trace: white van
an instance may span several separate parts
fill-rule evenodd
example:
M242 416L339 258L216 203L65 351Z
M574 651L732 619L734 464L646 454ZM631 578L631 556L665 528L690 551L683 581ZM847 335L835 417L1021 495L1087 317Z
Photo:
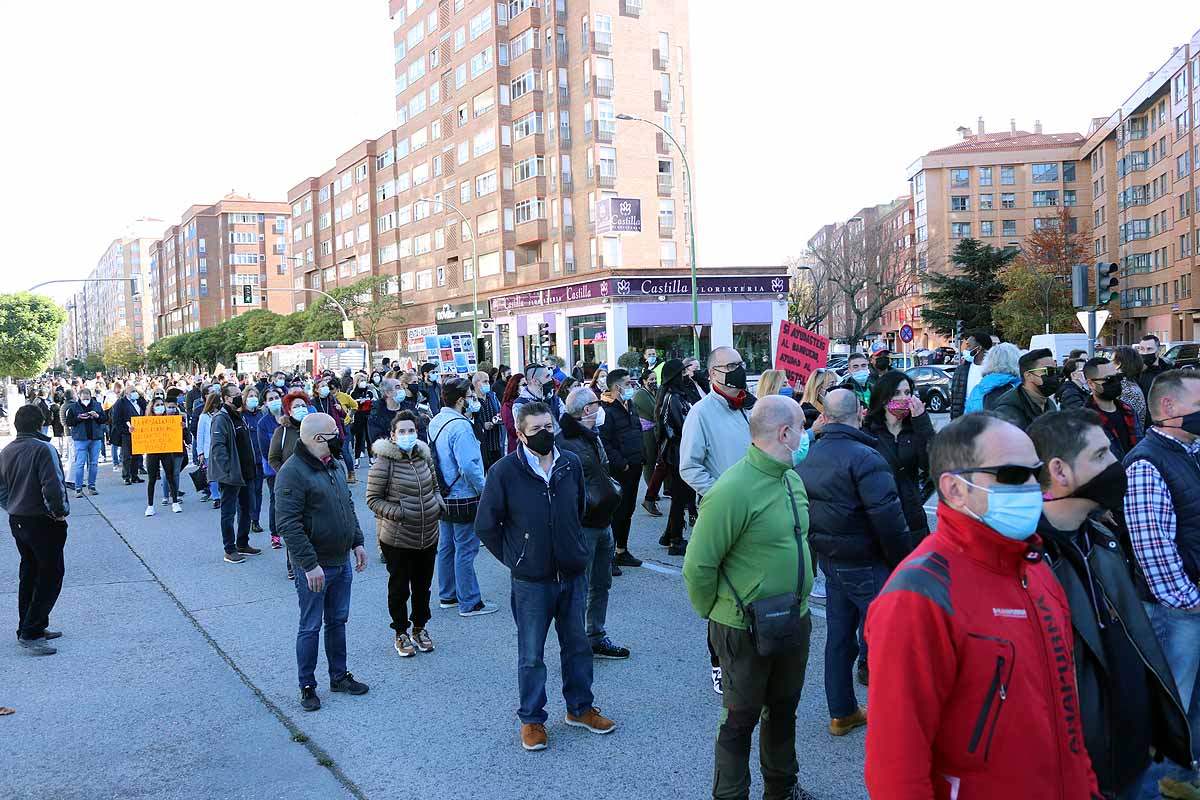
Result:
M1088 338L1086 334L1078 333L1060 333L1056 334L1040 334L1032 336L1027 350L1046 348L1050 349L1056 362L1061 364L1073 349L1080 349L1086 353L1088 346Z

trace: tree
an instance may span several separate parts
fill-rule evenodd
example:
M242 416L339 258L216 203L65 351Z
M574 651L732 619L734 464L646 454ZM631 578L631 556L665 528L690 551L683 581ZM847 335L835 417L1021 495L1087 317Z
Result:
M392 276L379 275L367 277L349 286L332 289L329 293L340 303L350 318L356 322L360 335L373 350L378 347L377 336L388 322L401 322L402 296L397 290L397 279ZM327 298L319 296L317 301L307 312L307 318L304 328L304 339L315 340L342 339L342 314L335 304Z
M83 364L86 376L93 376L97 373L103 373L108 371L101 355L99 351L93 351L84 357Z
M59 328L66 322L66 313L46 296L21 292L0 295L0 375L10 375L14 377L33 377L41 373L52 359L57 342Z
M128 329L122 328L108 336L102 344L101 355L106 365L111 368L122 368L131 372L140 368L145 363L145 353L136 344Z
M926 293L927 303L921 314L922 322L947 337L955 336L957 322L962 320L965 331L995 328L992 311L994 305L1000 301L1005 289L999 278L1000 271L1020 252L1015 248L998 248L970 238L961 240L950 259L957 272L939 271L927 271L921 277L932 288Z
M807 258L789 257L785 263L790 274L795 276L790 289L788 301L788 319L793 323L818 333L820 325L828 316L831 303L829 274L823 265L811 255ZM803 263L807 269L798 268Z
M841 332L830 329L830 334L852 344L862 340L889 304L909 294L914 287L915 275L909 264L904 263L893 233L884 229L882 225L855 220L841 228L812 253L814 270L825 276L829 284L830 310L841 309L844 320Z
M1075 331L1077 326L1070 288L1070 271L1073 264L1084 263L1088 257L1089 236L1078 228L1078 221L1072 218L1067 208L1062 208L1056 217L1044 222L1040 230L1036 230L1025 238L1019 255L1004 268L999 276L1005 292L993 312L994 319L1001 325L1008 340L1025 346L1033 335L1043 333L1047 322L1047 296L1049 296L1049 323L1051 331Z

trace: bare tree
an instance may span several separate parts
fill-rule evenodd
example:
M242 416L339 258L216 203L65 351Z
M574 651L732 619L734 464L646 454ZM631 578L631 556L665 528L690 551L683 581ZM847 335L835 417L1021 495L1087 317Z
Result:
M788 317L791 322L818 333L822 322L828 317L831 304L831 285L828 272L809 252L804 256L787 258L785 264L792 279L788 300L789 304Z
M898 246L894 231L888 231L875 220L867 221L857 218L840 227L813 252L811 264L828 278L832 303L831 309L840 312L831 322L831 326L841 316L841 331L830 331L852 345L858 343L882 315L883 311L889 304L910 294L916 283L915 268L904 261L904 252Z

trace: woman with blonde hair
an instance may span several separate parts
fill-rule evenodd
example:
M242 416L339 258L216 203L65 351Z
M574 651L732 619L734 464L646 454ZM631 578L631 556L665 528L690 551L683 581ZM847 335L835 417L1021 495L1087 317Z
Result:
M1000 398L1012 387L1020 384L1020 350L1012 343L1002 343L988 351L982 366L982 376L978 384L971 390L964 407L964 413L992 409Z
M837 386L840 380L836 372L831 369L821 368L814 371L807 380L801 399L801 408L804 413L806 429L812 429L824 410L824 399L827 392Z
M770 369L763 372L761 375L756 388L755 394L758 399L771 395L780 394L783 387L787 385L786 373L781 370L774 369Z

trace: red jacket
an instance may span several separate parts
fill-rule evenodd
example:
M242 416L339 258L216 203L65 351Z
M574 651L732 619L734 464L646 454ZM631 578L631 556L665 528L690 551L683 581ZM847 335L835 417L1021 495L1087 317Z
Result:
M869 646L871 716L866 735L865 781L872 800L1087 800L1101 797L1083 738L1074 672L1072 631L1066 597L1040 552L1040 539L1023 542L1008 539L963 514L939 504L937 528L898 566L868 611L865 633Z

